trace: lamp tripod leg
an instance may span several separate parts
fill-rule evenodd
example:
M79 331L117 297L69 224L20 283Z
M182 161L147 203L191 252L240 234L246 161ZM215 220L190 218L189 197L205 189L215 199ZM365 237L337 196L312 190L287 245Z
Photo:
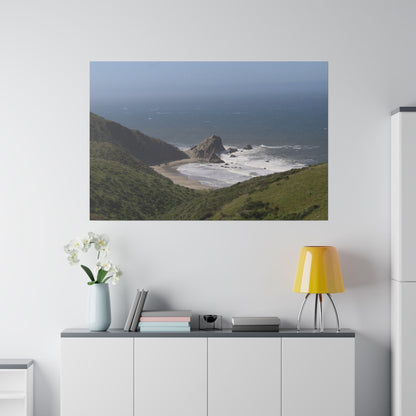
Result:
M314 329L316 330L318 329L317 320L317 308L318 298L318 294L316 294L315 297L315 302L314 319Z
M300 324L301 320L302 313L306 302L310 294L309 292L305 297L303 301L298 315L297 326L297 331L299 332L301 328Z
M319 294L320 313L320 332L323 332L324 330L323 312L322 295L323 294Z
M337 332L340 332L340 328L339 319L336 307L335 308L335 304L330 294L327 294L327 295L329 298L331 302L334 309L335 314L337 323Z

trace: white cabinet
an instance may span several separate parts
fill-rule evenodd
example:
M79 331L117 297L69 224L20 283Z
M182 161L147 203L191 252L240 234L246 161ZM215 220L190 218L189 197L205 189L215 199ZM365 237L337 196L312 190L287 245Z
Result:
M350 331L320 333L311 331L303 331L299 335L294 329L272 334L245 334L226 331L194 331L189 334L142 334L114 330L97 334L86 331L68 330L62 338L61 399L61 416L294 416L306 415L311 416L353 416L355 404L354 393L354 333Z
M134 392L134 416L206 416L207 412L207 338L136 338L134 348Z
M61 366L61 416L133 416L133 338L63 338L61 345L62 349Z
M31 360L0 360L0 415L15 416L33 416L33 366Z
M355 347L353 338L282 338L282 416L297 416L301 415L316 416L330 415L345 416L355 416Z
M208 338L208 416L228 416L232 415L245 416L252 416L257 414L263 416L275 416L280 414L281 366L281 338Z
M416 395L414 391L416 384L416 362L415 358L416 344L415 298L416 294L416 270L414 265L415 251L416 217L416 188L415 184L416 172L416 107L401 107L392 114L391 123L391 276L392 282L391 315L392 383L392 416L416 416Z

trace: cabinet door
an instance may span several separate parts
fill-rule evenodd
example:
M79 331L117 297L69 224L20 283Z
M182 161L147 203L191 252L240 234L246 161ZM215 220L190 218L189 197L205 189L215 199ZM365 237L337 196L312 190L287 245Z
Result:
M31 366L27 369L0 369L0 415L15 416L33 416L33 366Z
M392 116L391 123L391 250L391 266L392 279L402 281L416 281L416 275L414 272L414 238L416 231L416 220L414 214L416 210L416 188L414 182L416 171L414 159L416 152L416 112L398 112Z
M208 416L251 416L255 415L268 416L279 416L281 407L280 403L281 395L281 338L208 338Z
M206 416L207 412L207 342L206 338L136 338L134 342L135 360L134 364L135 384L134 392L135 402L135 416Z
M297 416L301 415L316 416L355 416L355 379L354 338L282 338L282 416Z
M62 338L61 342L62 352L61 379L61 416L133 416L133 338Z
M398 282L393 280L391 296L392 318L391 322L392 334L392 406L392 415L416 415L416 396L415 392L416 380L416 362L415 358L416 342L416 323L414 315L414 309L416 294L416 282Z

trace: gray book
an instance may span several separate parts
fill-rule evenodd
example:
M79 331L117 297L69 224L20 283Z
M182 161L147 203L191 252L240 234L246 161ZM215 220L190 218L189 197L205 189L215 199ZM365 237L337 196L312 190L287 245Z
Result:
M138 323L143 310L144 305L148 291L144 290L142 290L138 304L136 308L132 323L130 329L130 331L135 332L138 330Z
M193 311L189 310L146 310L148 311L143 311L141 315L143 317L191 317Z
M272 316L274 317L233 317L232 320L232 324L235 325L280 325L280 319L277 317Z
M141 292L138 288L134 299L131 305L131 306L126 322L125 321L124 331L129 331L133 320L135 311L137 307L140 297Z
M232 332L278 332L279 330L279 325L233 325L232 328Z

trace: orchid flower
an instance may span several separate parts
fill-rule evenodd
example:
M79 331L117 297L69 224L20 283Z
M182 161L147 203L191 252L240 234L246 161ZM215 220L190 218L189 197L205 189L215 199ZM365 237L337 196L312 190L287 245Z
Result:
M121 272L119 266L114 265L108 258L109 252L108 243L109 245L109 239L107 235L103 234L100 235L90 232L82 238L76 238L72 240L64 246L64 250L67 255L67 259L70 265L74 265L80 261L78 257L81 252L87 252L93 246L97 251L97 262L92 272L88 266L80 265L90 279L88 285L105 283L112 277L112 284L116 284L121 276Z

